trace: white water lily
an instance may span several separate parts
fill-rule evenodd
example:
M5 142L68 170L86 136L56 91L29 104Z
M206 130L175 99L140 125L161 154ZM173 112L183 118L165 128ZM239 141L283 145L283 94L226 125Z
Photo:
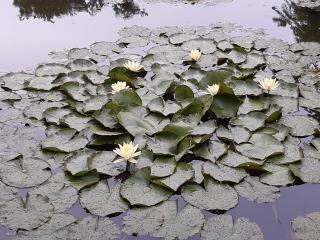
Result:
M119 81L111 85L112 90L112 94L114 94L122 90L126 89L130 89L130 87L126 85L126 82L121 82Z
M118 163L124 161L128 161L132 163L137 163L137 161L133 158L141 155L141 152L139 150L137 153L138 145L134 146L132 142L128 143L119 144L119 148L117 148L114 150L112 150L122 158L120 158L114 161L114 163Z
M274 78L266 78L264 79L259 81L259 86L263 89L269 92L269 91L274 90L279 87L280 83Z
M202 52L200 50L194 49L192 51L191 49L190 55L191 59L195 61L197 61L201 58Z
M208 93L212 95L213 96L217 95L218 91L219 93L220 85L218 84L214 84L212 85L207 87L207 89Z
M125 65L126 68L133 72L140 72L143 68L143 67L139 62L133 61L128 61Z

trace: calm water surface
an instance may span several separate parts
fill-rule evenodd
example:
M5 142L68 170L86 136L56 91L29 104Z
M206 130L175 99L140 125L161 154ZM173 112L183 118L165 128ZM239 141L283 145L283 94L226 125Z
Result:
M297 41L320 41L320 12L299 8L289 1L277 0L235 0L231 3L221 3L215 6L193 5L160 3L156 4L147 4L143 2L132 1L122 4L105 4L103 0L57 0L53 1L33 0L0 0L0 24L1 28L0 53L0 72L15 71L34 68L38 63L49 61L48 52L76 47L87 47L94 42L101 41L115 41L119 37L117 31L125 26L138 25L149 27L156 27L166 25L184 26L197 25L206 25L221 22L234 22L247 27L264 28L270 36L282 39L291 43ZM257 204L241 198L237 207L228 211L234 218L246 217L260 226L264 233L266 240L294 240L290 228L290 221L297 216L320 210L320 185L306 184L281 189L281 196L276 202L268 204ZM77 202L68 212L79 218L89 215ZM0 226L0 240L8 240L13 238L13 232ZM179 200L179 207L183 207L185 203L179 196L173 198ZM122 215L112 218L120 226ZM18 196L23 196L27 194L28 189L20 190ZM206 211L205 216L209 218L215 215ZM122 236L122 239L137 239L130 236ZM199 236L195 236L191 239L199 239ZM138 239L151 239L146 237Z
M0 0L0 18L1 36L0 52L1 56L0 63L0 72L15 71L34 68L36 64L50 60L47 55L51 51L77 47L87 47L95 41L115 41L118 37L117 31L124 26L138 25L152 27L168 25L182 26L193 25L206 25L219 22L234 22L247 27L264 28L269 35L291 42L297 41L320 41L320 21L319 12L312 11L297 7L289 1L281 0L235 0L230 3L220 3L215 6L211 6L184 4L177 5L168 3L148 4L142 2L130 0L123 4L105 4L103 0L57 0L53 1L35 0Z

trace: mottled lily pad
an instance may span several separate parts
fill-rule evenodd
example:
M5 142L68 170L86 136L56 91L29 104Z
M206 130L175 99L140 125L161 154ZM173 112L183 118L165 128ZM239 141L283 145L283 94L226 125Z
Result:
M2 164L0 164L0 172L1 180L8 185L21 188L26 187L32 187L40 184L46 181L51 175L51 171L50 167L48 163L42 160L34 158L25 158L20 159L18 159L9 161Z
M80 240L84 239L97 240L106 239L110 240L114 239L118 239L120 232L119 228L108 218L99 218L87 217L80 220L74 224L69 227L68 236L67 234L67 239L74 240Z
M100 182L94 185L87 188L82 189L80 193L80 202L83 207L89 210L89 212L95 215L102 216L107 216L112 214L124 212L129 208L127 202L122 199L120 195L120 183L118 183L110 189L106 181L101 180Z
M264 240L263 234L259 226L255 223L251 222L246 218L238 218L234 223L232 215L219 215L210 219L205 223L202 231L201 232L201 239L210 240L224 240L228 239L247 240L251 239L258 240Z
M320 227L320 213L318 212L314 212L304 216L306 217L299 216L292 221L291 224L292 229L297 240L317 240L319 236L320 232L319 225Z
M8 228L16 230L17 229L31 230L35 228L39 227L49 221L53 214L53 210L54 208L52 204L48 202L47 198L40 195L29 195L25 200L18 198L12 200L0 206L0 223Z
M183 198L189 203L201 209L212 210L228 210L236 206L238 202L238 196L235 190L227 184L219 183L210 178L205 178L204 183L204 190L200 185L196 184L188 184L183 186L181 192Z
M160 186L150 183L150 172L151 172L150 168L145 168L138 171L126 180L121 186L120 192L122 197L130 202L131 205L148 206L152 206L157 204L168 199L172 195L172 191Z
M239 195L248 199L259 203L268 202L273 202L278 198L280 197L280 192L279 188L261 183L257 177L246 177L245 180L238 184L234 186L235 190L239 193Z
M161 186L167 187L173 190L173 191L177 191L178 188L187 181L193 178L194 176L194 171L191 165L184 163L178 163L173 174L167 177L152 180L152 182Z

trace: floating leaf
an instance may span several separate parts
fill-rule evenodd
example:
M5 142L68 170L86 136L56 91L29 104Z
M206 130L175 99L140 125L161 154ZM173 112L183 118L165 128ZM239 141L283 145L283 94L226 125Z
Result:
M128 178L121 186L120 192L122 197L130 202L131 205L148 206L152 206L156 204L166 200L171 196L172 192L169 190L163 187L150 183L150 172L151 172L149 168L145 168L138 171Z
M113 101L119 104L129 105L132 104L138 105L138 106L142 105L142 101L138 94L134 91L130 89L125 89L116 93L113 97Z
M110 240L114 239L118 239L120 232L120 231L116 225L108 218L99 218L87 217L80 220L74 224L69 227L69 229L67 239L72 240L77 240L88 239L93 240L110 239Z
M176 168L176 161L174 157L160 156L154 160L154 161L151 167L151 177L165 177L170 175L173 174Z
M44 182L51 176L51 172L50 167L48 163L42 160L35 158L21 158L23 159L18 158L18 159L13 160L0 164L0 175L2 182L8 185L21 188L28 187L32 187L40 184Z
M219 240L227 239L248 240L246 239L262 240L264 239L263 234L259 226L255 223L251 222L246 218L238 218L234 223L232 215L219 215L210 219L205 223L202 231L201 232L201 239L208 240L214 239Z
M16 198L0 206L0 223L8 228L16 230L18 229L31 230L35 228L39 227L48 221L49 221L53 214L53 210L54 208L52 204L48 202L47 198L40 195L28 195L25 201L22 199Z
M49 136L42 144L42 149L47 150L58 152L72 152L83 148L87 145L88 141L85 137L81 136L75 136L76 130L69 129L67 130L62 130L58 132L54 135Z
M94 185L87 188L82 189L80 193L80 202L83 207L89 210L89 212L95 215L100 216L107 216L112 214L124 212L128 209L128 204L121 198L120 193L120 183L115 184L112 189L110 189L107 182L102 179L100 182Z
M189 203L201 209L212 210L228 210L236 206L238 202L238 196L235 190L227 184L219 183L210 178L205 178L204 183L205 190L200 185L196 184L188 184L183 186L181 190L182 197Z
M254 201L258 203L274 202L276 199L280 197L280 192L279 188L261 183L257 177L246 177L242 182L234 186L235 189L241 197L244 197L250 200L250 201Z
M312 212L304 217L300 216L299 216L292 221L291 224L292 229L297 240L315 240L319 237L319 233L320 229L319 230L320 222L320 213L318 212Z
M285 125L286 126L291 128L291 134L294 136L302 137L314 134L316 128L319 128L319 124L314 118L306 116L287 116L282 119L281 118L281 123Z
M167 177L161 178L159 178L151 180L152 182L161 186L167 187L173 190L173 191L177 191L178 188L183 184L189 180L194 177L194 171L191 165L184 163L178 163L173 174Z
M205 159L211 160L212 162L216 162L217 159L227 152L227 148L225 144L223 142L215 141L209 141L208 146L203 146L194 152L197 157L201 157Z
M242 126L250 130L250 131L254 131L264 126L265 121L267 118L268 117L264 114L259 112L251 112L245 115L241 115L237 117L231 119L230 123L233 125L238 126Z
M222 164L217 163L213 163L208 161L203 164L202 169L203 174L208 175L214 179L220 182L229 182L238 183L244 178L247 176L246 172L242 169L238 169L226 166Z
M68 228L72 223L76 222L76 218L73 216L68 214L62 213L57 213L59 214L54 214L50 220L38 228L35 229L30 231L20 230L17 233L15 240L37 240L50 239L54 240L58 239L67 238Z

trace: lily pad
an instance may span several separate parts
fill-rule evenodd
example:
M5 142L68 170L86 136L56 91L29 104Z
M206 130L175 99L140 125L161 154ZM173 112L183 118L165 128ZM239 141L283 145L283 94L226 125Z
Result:
M15 240L52 240L65 239L67 238L68 228L72 223L76 222L76 218L73 216L68 214L62 213L57 213L59 214L54 214L50 220L40 227L36 229L30 231L20 230L17 233Z
M208 175L214 179L220 182L229 182L238 183L244 178L247 176L246 171L242 169L238 169L226 166L222 164L217 163L213 163L208 161L203 164L202 169L203 174Z
M47 150L58 152L67 152L67 153L75 151L83 148L87 145L88 141L85 137L81 136L75 136L76 130L69 129L67 130L62 130L58 132L54 135L49 136L42 144L42 149Z
M172 195L172 191L160 186L150 183L150 175L151 171L150 168L143 168L128 178L121 186L120 192L122 197L130 202L131 205L148 206L152 206L157 204L168 199Z
M182 197L189 203L201 209L210 210L228 210L236 206L238 202L238 196L235 190L227 184L219 183L208 177L204 181L204 190L200 185L196 184L188 184L183 186L181 190Z
M236 146L237 151L238 151L245 156L256 159L261 160L263 160L271 156L272 156L285 153L284 152L284 146L277 139L270 135L266 134L263 134L257 133L252 135L249 141L251 143L244 143Z
M246 177L242 182L234 186L235 189L241 197L244 197L250 200L250 201L254 201L258 203L262 203L273 202L278 198L280 197L280 192L279 188L261 183L257 177Z
M306 116L287 116L282 119L281 118L281 123L285 125L286 126L291 128L291 134L294 136L301 137L311 135L313 135L315 131L315 129L319 128L319 124L314 118Z
M209 141L208 146L203 146L196 151L195 150L195 155L198 157L203 157L201 158L207 159L213 162L217 162L215 161L227 152L227 148L225 144L223 142L215 141Z
M186 205L183 209L178 212L178 207L176 201L168 201L159 205L149 208L138 208L130 210L127 216L124 217L125 231L129 234L136 234L140 236L147 235L149 236L160 237L167 240L180 239L187 239L191 236L197 233L201 228L205 220L203 215L200 210L196 208L189 205Z
M35 188L31 191L28 193L31 195L41 195L48 198L50 203L54 206L54 212L57 213L61 213L70 208L78 199L78 191L74 188L70 186L68 186L63 183L56 182L52 181L51 182L49 178L49 181Z
M183 184L194 177L194 171L191 165L184 163L178 163L173 174L167 177L150 180L154 183L161 186L167 187L174 191L178 191L176 190Z
M99 218L87 217L80 220L74 224L69 227L68 236L67 234L67 239L72 240L80 240L84 239L97 240L106 239L110 240L114 239L118 239L120 232L119 228L108 218Z
M320 213L318 212L313 212L311 213L306 215L305 217L299 216L292 221L291 224L292 229L297 240L317 240L319 236L320 230L319 228L320 224Z
M17 198L10 201L0 206L0 223L5 226L11 229L17 230L18 229L31 230L35 228L39 227L49 221L53 214L53 210L54 208L52 204L48 202L47 198L40 195L27 195L27 197L25 200Z
M228 239L247 240L251 239L258 240L264 240L263 234L260 228L256 223L250 222L250 220L246 218L238 218L234 223L232 215L219 215L210 219L205 223L202 231L201 232L201 239L208 240L224 240Z
M300 178L303 182L310 183L320 183L320 159L318 159L311 157L306 157L302 159L301 158L301 162L290 164L289 167L290 169L296 177Z
M32 187L40 184L46 181L51 175L51 171L50 167L48 163L42 160L34 158L19 158L14 160L13 160L0 164L0 172L1 180L7 185L21 188L26 187Z
M245 115L241 115L237 117L231 119L230 123L233 125L238 126L242 126L250 130L250 131L254 131L264 126L265 121L267 118L268 117L264 114L260 112L251 112Z
M160 156L154 160L154 161L151 167L151 177L165 177L169 176L173 174L176 168L176 161L174 157Z
M112 189L110 189L107 182L102 179L100 182L94 185L87 188L82 189L80 193L80 202L83 207L89 210L89 212L95 215L102 216L107 216L112 214L124 212L128 209L128 204L121 198L120 193L120 183L115 184Z

